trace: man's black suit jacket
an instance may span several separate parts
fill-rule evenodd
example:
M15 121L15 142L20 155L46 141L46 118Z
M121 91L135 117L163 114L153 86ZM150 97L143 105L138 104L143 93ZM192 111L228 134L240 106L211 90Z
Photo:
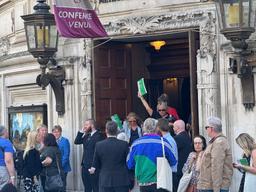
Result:
M176 142L178 150L178 162L177 173L179 179L182 175L183 175L182 170L183 167L189 155L189 154L192 150L191 140L187 132L185 131L182 132L178 134L179 135L174 136L174 138Z
M103 140L105 138L103 134L98 131L96 131L91 137L91 134L89 133L85 135L81 132L78 132L74 142L76 144L83 144L83 151L82 166L87 167L85 168L90 168L92 165L95 149L96 143Z
M126 164L126 159L129 151L129 147L127 142L120 140L114 137L110 137L98 143L97 142L96 147L94 159L93 166L100 171L99 176L99 185L102 187L111 187L128 186L129 184L129 179L128 170Z

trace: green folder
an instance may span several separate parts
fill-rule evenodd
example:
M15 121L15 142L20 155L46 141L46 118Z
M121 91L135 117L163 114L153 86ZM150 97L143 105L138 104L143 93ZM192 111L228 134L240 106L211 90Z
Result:
M121 128L122 130L122 122L117 114L115 114L111 116L111 120L115 122L120 130Z
M243 165L248 166L249 164L246 158L243 158L239 160L239 163Z
M137 81L138 90L142 96L146 94L147 94L147 92L144 81L144 78L141 78L141 79Z

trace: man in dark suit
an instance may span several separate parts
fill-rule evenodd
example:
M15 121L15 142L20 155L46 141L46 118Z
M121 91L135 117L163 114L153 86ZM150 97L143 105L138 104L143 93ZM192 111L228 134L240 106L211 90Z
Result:
M99 182L100 192L129 192L129 175L128 170L126 164L126 158L128 154L129 150L128 143L124 141L120 140L116 138L118 132L116 123L112 121L108 121L106 124L107 139L96 144L95 154L93 163L93 167L89 170L93 175L93 172L99 170Z
M87 192L98 192L99 190L98 183L98 179L99 175L97 170L93 175L89 173L88 169L92 166L93 158L95 150L95 147L96 143L104 139L104 138L103 134L96 130L96 122L92 119L88 119L85 123L83 129L78 132L74 142L76 144L83 144L83 156L81 166L82 164L82 179L84 186L84 191Z
M176 135L174 137L175 140L178 148L178 159L177 178L177 182L178 184L183 174L182 171L182 169L187 159L189 154L192 150L191 140L188 134L185 129L185 124L183 120L176 120L173 125L173 129Z

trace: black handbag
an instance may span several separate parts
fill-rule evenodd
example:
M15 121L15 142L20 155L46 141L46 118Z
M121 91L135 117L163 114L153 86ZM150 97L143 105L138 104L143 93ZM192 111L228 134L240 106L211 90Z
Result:
M60 168L59 165L57 155L56 156L56 160L58 169L58 173L57 175L49 176L47 174L47 167L46 170L46 174L45 189L48 191L53 191L53 190L55 191L62 190L64 186L61 176Z

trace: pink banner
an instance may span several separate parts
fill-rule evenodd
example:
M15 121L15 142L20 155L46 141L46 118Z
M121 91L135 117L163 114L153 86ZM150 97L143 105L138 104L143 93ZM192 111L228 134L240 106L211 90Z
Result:
M104 28L98 18L96 13L92 8L88 0L55 0L54 5L54 12L56 24L59 32L60 36L74 38L88 38L101 37L105 37L108 35L107 34Z

